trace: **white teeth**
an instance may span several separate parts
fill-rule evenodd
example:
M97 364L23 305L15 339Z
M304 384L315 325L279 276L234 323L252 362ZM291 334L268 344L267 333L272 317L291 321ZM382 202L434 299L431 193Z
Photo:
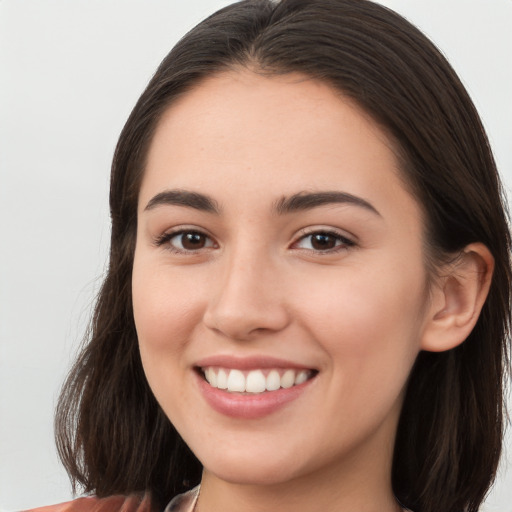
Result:
M206 372L205 376L207 380L213 387L217 387L217 375L213 368L211 367L207 369Z
M281 387L286 388L284 389L289 388L293 386L295 381L295 372L292 370L287 370L283 375L281 378Z
M266 381L266 389L269 391L273 391L279 389L281 386L281 379L278 371L276 370L271 370L267 376Z
M225 371L226 370L220 369L217 375L217 388L222 389L227 389L228 385L227 380L227 375ZM212 382L209 383L213 386Z
M275 391L281 388L288 389L295 385L299 385L307 381L311 377L311 372L307 370L298 370L288 369L284 371L275 369L270 370L266 376L264 370L253 370L246 372L236 369L228 369L211 367L207 367L202 370L206 380L212 387L225 390L229 392L234 392L261 393L267 391Z
M266 390L266 381L265 377L262 372L263 371L258 370L254 370L249 372L246 378L246 387L245 391L252 393L260 393Z
M230 371L227 381L227 387L228 391L233 392L245 392L245 378L242 372L234 369Z
M294 384L297 385L301 384L307 380L308 378L308 372L306 371L301 371L297 373Z

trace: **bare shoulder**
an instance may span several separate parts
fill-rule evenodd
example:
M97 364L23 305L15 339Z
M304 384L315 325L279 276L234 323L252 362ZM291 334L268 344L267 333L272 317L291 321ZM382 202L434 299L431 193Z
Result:
M86 497L80 498L64 503L31 509L23 512L151 512L151 503L149 495L130 495L128 496L117 495L103 498L93 497Z

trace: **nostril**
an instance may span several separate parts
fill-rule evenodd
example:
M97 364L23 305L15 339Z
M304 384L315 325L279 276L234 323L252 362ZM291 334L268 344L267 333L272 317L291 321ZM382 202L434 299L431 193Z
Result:
M228 309L220 305L209 309L205 314L203 321L207 328L234 340L241 341L248 341L262 334L280 331L288 325L289 319L285 310L280 310L280 306L276 305L274 309L270 311L264 306L249 306L232 309Z

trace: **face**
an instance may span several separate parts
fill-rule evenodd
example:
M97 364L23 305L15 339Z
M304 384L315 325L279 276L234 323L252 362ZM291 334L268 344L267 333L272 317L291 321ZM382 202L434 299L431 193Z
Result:
M293 75L269 78L235 71L211 77L171 106L161 120L151 145L139 198L137 239L133 272L133 306L143 364L150 386L166 414L204 466L206 472L226 481L259 484L289 482L324 471L370 470L375 465L389 468L393 440L407 377L418 353L427 318L427 280L423 255L423 226L420 206L404 187L390 143L383 131L362 111L324 84Z

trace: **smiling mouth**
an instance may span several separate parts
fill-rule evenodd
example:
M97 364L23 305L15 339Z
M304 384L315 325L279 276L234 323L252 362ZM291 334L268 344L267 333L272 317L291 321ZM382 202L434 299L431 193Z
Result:
M198 368L199 372L212 388L223 390L230 393L237 393L258 394L275 391L282 389L288 389L300 385L311 379L318 373L316 370L294 369L256 369L245 371L220 367L209 366Z

